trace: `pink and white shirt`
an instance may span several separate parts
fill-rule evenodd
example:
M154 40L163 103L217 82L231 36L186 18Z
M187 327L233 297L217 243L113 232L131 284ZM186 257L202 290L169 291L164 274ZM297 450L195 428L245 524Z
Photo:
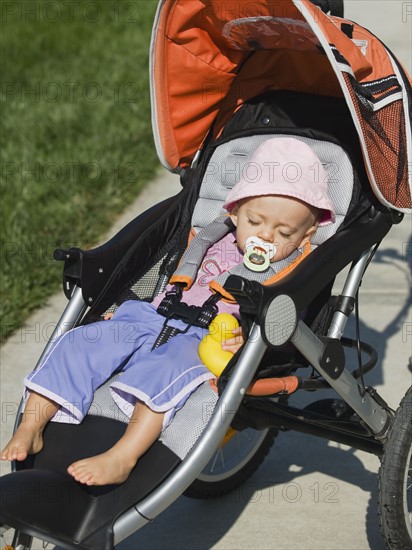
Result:
M220 275L231 269L237 265L243 262L243 255L238 249L234 233L229 233L224 237L210 247L207 251L199 267L196 278L192 285L188 290L183 292L183 296L182 301L190 305L201 306L211 295L209 284ZM239 305L235 304L231 304L219 299L217 305L220 313L228 313L238 316ZM156 309L164 297L166 292L172 289L174 285L167 285L165 291L156 297L152 302Z

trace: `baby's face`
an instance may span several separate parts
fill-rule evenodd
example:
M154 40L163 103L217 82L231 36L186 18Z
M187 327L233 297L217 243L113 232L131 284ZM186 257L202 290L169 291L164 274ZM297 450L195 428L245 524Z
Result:
M270 195L241 200L232 212L231 218L236 227L236 236L239 249L245 254L246 248L245 244L248 238L254 236L258 237L264 241L275 245L277 250L271 262L278 261L287 257L297 248L303 247L314 233L317 227L317 217L315 209L300 201L287 197Z

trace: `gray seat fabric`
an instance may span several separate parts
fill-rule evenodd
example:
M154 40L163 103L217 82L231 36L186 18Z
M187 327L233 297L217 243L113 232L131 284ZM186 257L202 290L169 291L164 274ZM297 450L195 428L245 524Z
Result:
M179 410L176 414L173 420L161 435L160 440L180 458L184 459L203 431L211 417L218 398L217 394L213 391L208 382L205 382L189 397L183 409ZM116 375L96 390L93 401L88 414L106 417L128 423L129 419L115 403L111 397L109 387L110 383L119 375Z
M239 180L244 170L248 170L248 177L253 178L253 166L250 162L251 155L260 144L268 139L291 136L269 134L239 138L225 143L218 147L212 156L204 175L198 200L192 218L192 225L198 230L214 220L220 215L225 212L222 205L229 191ZM328 190L335 207L336 215L335 223L318 229L312 240L313 245L319 245L335 233L343 221L351 201L354 179L353 169L347 153L339 146L330 142L295 136L313 148L328 174ZM212 414L218 398L208 383L204 383L191 395L182 409L177 412L172 422L163 432L160 439L167 446L178 456L183 459L194 445L206 426ZM110 395L107 382L97 390L90 410L91 414L106 416L128 423L128 418L115 405Z
M160 440L178 456L183 460L194 445L209 422L218 399L218 395L213 391L208 382L205 382L194 391L186 402L183 408L178 411L173 420L161 435Z

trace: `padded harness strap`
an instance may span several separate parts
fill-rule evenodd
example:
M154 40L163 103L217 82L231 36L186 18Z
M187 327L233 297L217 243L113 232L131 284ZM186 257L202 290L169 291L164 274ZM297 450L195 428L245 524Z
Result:
M223 214L212 222L200 230L190 242L180 261L177 269L170 280L170 284L181 283L186 290L190 288L196 279L197 273L200 265L207 251L211 246L219 241L229 233L234 230L234 226L230 218L227 214Z
M152 349L157 348L170 340L173 336L187 332L192 325L202 328L208 328L218 312L217 302L223 298L228 301L236 302L232 296L226 292L223 286L228 276L234 273L247 279L252 279L262 284L276 280L286 274L310 252L310 245L307 244L303 253L297 250L293 251L288 257L274 263L264 272L258 273L252 272L242 263L220 275L209 284L212 294L202 306L189 305L182 301L183 290L188 290L196 279L197 273L207 250L235 228L227 214L223 214L214 221L200 230L190 243L182 257L177 270L171 278L170 283L175 285L173 289L167 293L157 308L157 312L166 318L162 329ZM167 323L171 319L179 319L188 325L183 331Z
M223 214L199 231L191 241L180 261L178 268L170 280L170 284L181 284L184 290L188 290L192 285L196 279L197 273L204 257L208 249L230 232L234 230L234 226L227 214ZM306 246L303 253L298 250L294 250L290 255L285 258L270 264L268 269L263 272L252 272L242 263L235 266L216 277L209 285L212 292L219 292L227 302L235 302L232 296L226 292L223 288L227 278L231 275L237 275L249 280L251 279L262 284L276 281L283 273L285 273L310 252L310 246Z

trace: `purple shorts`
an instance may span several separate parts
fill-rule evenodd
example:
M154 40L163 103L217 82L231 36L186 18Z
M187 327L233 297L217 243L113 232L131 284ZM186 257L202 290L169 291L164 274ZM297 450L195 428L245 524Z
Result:
M167 343L152 351L153 345L163 326L165 318L157 313L153 305L138 301L128 301L121 305L112 319L75 328L57 339L40 367L26 377L25 382L27 390L36 392L47 397L60 405L60 409L54 417L53 421L80 423L88 411L95 391L117 371L122 372L109 386L115 404L130 418L137 400L143 402L153 411L165 413L164 427L170 422L176 411L182 407L189 396L200 384L214 376L201 362L197 350L205 331L193 326L186 333L175 336ZM174 320L169 323L184 329L185 323Z

